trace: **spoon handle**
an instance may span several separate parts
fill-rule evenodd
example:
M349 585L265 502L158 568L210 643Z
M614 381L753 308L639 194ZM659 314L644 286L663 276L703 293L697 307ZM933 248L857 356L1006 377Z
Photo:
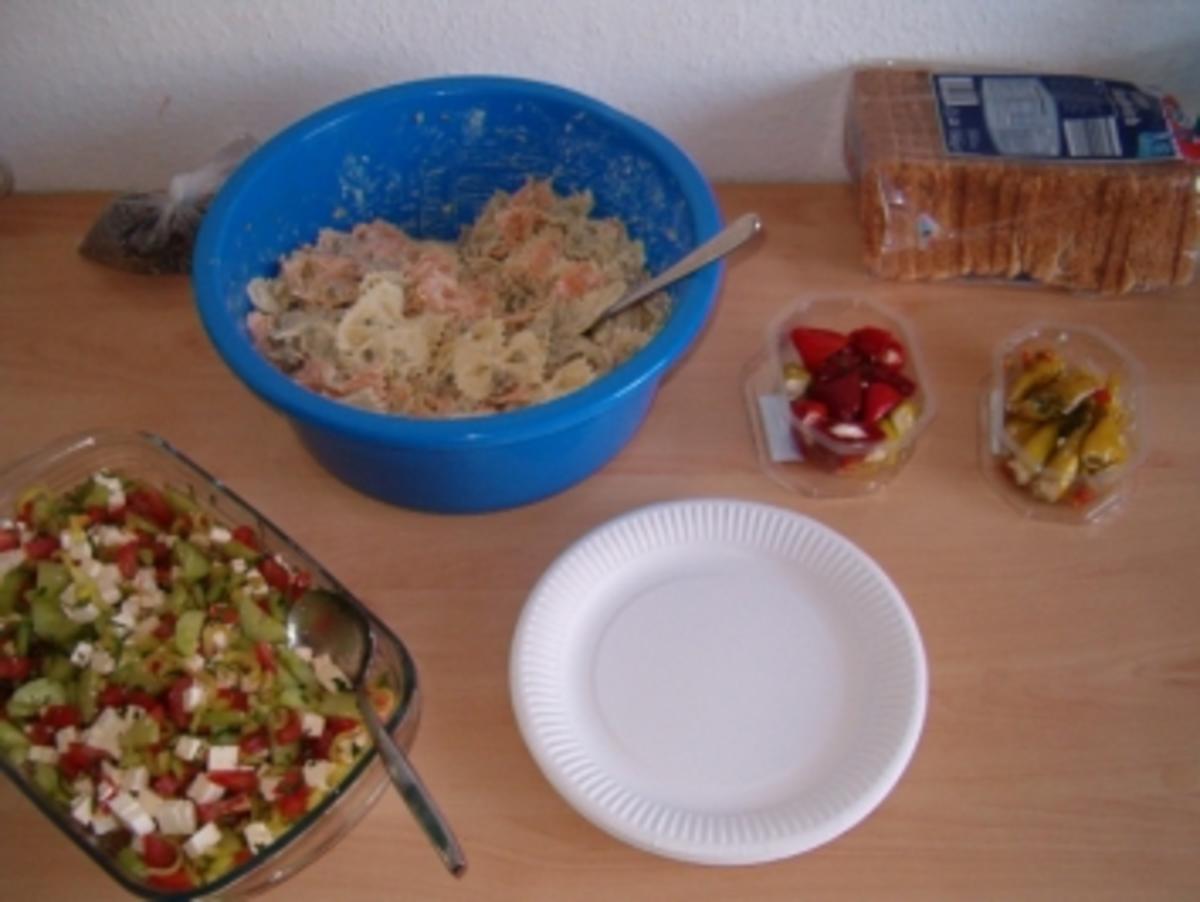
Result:
M387 731L366 694L364 686L360 682L357 693L359 705L376 748L394 785L422 829L439 854L448 871L456 877L461 877L467 868L466 857L450 826L404 753L396 744L394 739Z
M635 304L669 284L729 253L759 232L762 227L761 218L753 212L740 217L731 224L661 273L629 291L603 312L588 326L589 330L599 322Z

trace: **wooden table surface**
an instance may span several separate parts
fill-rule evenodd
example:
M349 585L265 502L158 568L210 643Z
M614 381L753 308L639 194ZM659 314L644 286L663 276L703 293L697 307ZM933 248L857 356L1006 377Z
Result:
M552 500L488 516L440 517L393 508L359 495L325 474L301 448L284 420L263 407L221 364L200 328L186 279L118 274L79 259L74 248L106 198L89 195L0 198L0 461L26 454L59 435L99 426L152 430L186 451L290 532L403 636L418 659L427 699L413 758L461 834L472 868L460 883L445 875L400 802L389 792L340 845L268 898L295 900L442 899L550 900L935 899L1200 899L1200 287L1147 297L1097 300L1013 285L882 285L859 266L859 239L846 186L722 186L719 193L727 217L757 209L767 223L765 240L731 260L717 316L693 355L670 377L633 444L599 474ZM884 567L904 593L923 635L931 670L928 715L915 757L892 795L859 827L812 853L764 866L720 869L681 864L639 852L600 832L567 806L540 774L518 735L508 695L507 658L514 625L533 582L571 541L611 517L652 501L715 494L772 503L811 515L852 539ZM765 322L800 294L868 290L910 316L922 337L940 402L940 412L905 471L882 494L858 500L813 500L779 488L758 467L741 395L741 370L760 345ZM1091 323L1117 336L1146 365L1152 447L1126 511L1108 525L1088 529L1025 521L990 492L976 461L976 402L994 341L1039 317ZM0 788L0 872L13 899L121 898L120 890L9 785Z

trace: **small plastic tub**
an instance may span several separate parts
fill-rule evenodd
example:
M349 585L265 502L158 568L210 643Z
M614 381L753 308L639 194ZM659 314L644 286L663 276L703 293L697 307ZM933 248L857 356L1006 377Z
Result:
M916 332L906 318L874 300L856 295L797 299L767 327L764 351L749 365L744 389L762 467L772 479L789 488L818 498L872 493L894 478L911 456L919 438L935 415L936 405Z
M1032 518L1078 524L1094 523L1119 509L1129 493L1131 478L1145 457L1144 378L1138 361L1107 334L1088 326L1041 322L1022 328L998 343L980 403L980 456L983 473L1000 495L1021 513Z

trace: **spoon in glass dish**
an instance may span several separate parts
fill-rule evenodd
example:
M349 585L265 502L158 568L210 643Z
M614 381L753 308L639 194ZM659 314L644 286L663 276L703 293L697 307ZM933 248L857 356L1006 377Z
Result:
M648 298L666 286L690 274L736 249L762 230L761 218L756 213L747 213L739 218L661 273L627 291L612 303L584 321L578 328L578 334L587 334L606 319Z
M360 610L340 595L326 591L310 590L297 600L289 612L286 625L287 640L290 647L306 646L317 655L326 654L351 682L363 719L392 782L418 823L438 852L450 873L457 877L466 872L466 857L450 826L404 753L388 732L370 700L365 677L374 649L374 636L367 619Z

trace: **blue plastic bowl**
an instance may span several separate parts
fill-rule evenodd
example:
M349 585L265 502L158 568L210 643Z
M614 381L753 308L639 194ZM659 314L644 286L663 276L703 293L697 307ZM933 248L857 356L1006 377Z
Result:
M335 476L367 494L406 507L439 512L481 512L526 504L564 490L603 466L632 438L647 414L662 379L698 338L714 307L724 267L713 265L674 286L672 312L660 333L632 359L585 388L551 402L504 414L437 420L373 413L322 397L282 374L255 349L244 322L250 306L245 287L253 277L276 274L281 257L317 237L318 230L382 217L419 236L453 240L497 189L515 190L530 176L551 178L559 192L592 189L598 215L617 215L645 245L650 271L658 271L719 230L722 221L709 183L684 152L657 131L595 100L552 85L497 77L453 77L408 83L375 91L330 106L291 126L257 150L228 181L206 214L194 253L193 282L200 317L219 354L248 388L288 417L306 448Z

